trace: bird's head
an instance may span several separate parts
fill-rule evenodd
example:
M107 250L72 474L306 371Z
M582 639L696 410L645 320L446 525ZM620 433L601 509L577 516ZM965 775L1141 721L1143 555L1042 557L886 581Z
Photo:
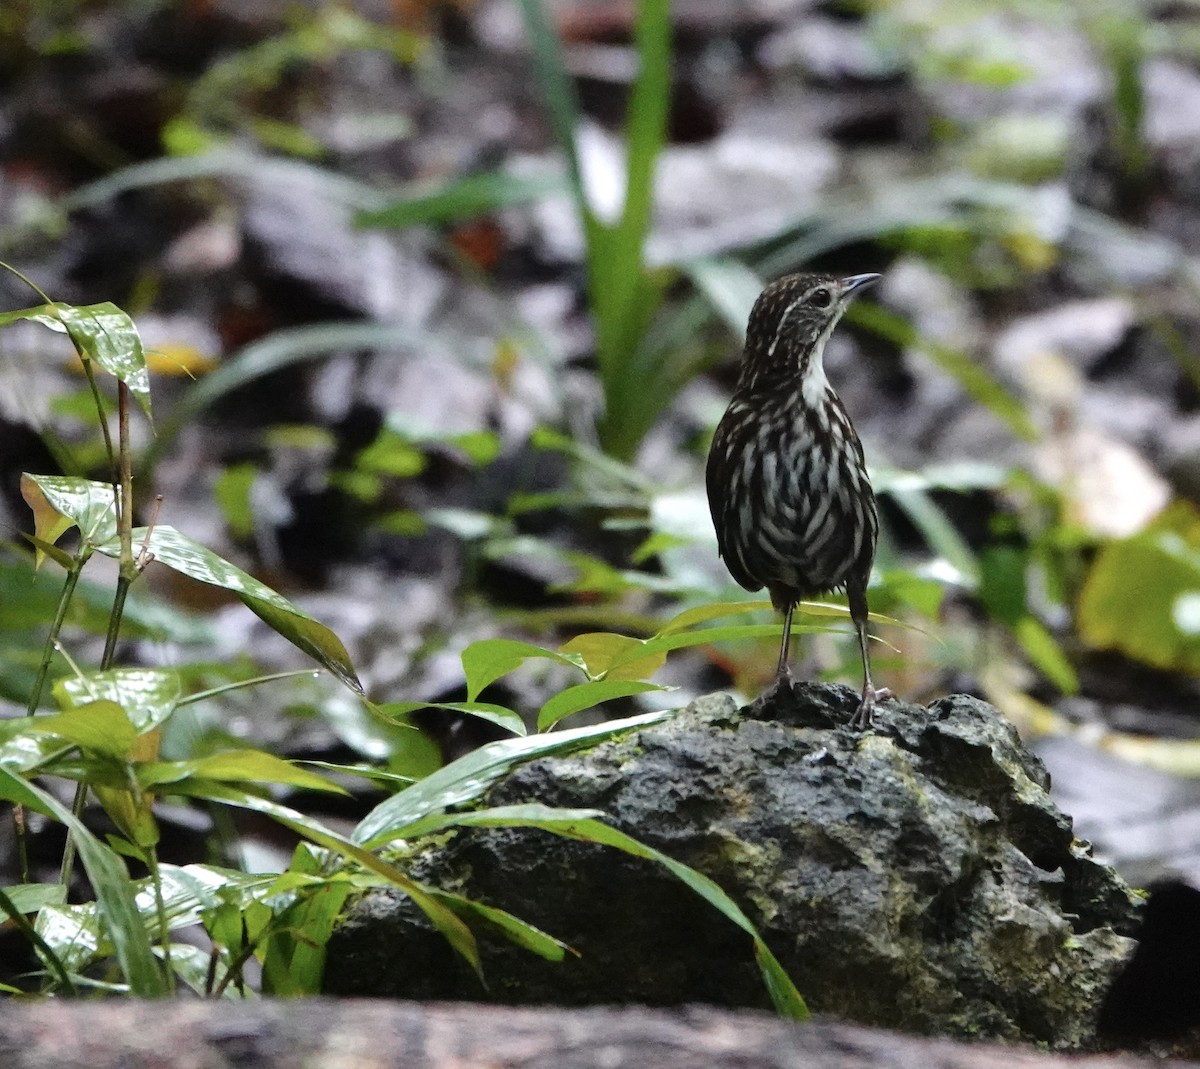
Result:
M755 303L748 324L740 385L744 387L759 383L768 384L800 381L806 398L816 403L826 387L823 358L826 342L854 296L877 281L880 274L867 273L841 277L823 274L794 274L778 279L765 288Z

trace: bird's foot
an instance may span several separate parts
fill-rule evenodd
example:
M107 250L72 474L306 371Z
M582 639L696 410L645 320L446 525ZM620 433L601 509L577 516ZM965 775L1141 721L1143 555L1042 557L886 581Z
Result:
M881 688L877 689L869 684L864 689L861 700L849 724L851 730L862 732L874 728L874 713L877 704L890 700L894 697L889 688Z
M758 710L762 710L778 701L790 699L793 689L793 681L789 667L784 666L777 674L773 683L767 687L753 703L752 707Z

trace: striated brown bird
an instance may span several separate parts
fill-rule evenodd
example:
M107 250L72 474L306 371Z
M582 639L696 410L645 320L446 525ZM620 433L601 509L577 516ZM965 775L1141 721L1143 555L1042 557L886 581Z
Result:
M795 274L775 280L758 297L750 316L739 379L732 400L715 433L707 465L707 491L721 555L734 579L747 590L767 589L774 607L785 615L776 686L790 684L790 631L797 601L845 587L861 650L864 676L861 701L851 723L860 729L871 725L875 704L890 697L890 692L873 687L867 636L868 606L866 592L878 536L877 509L860 441L841 401L826 378L823 363L825 345L852 298L881 277L877 273L840 277L818 274Z

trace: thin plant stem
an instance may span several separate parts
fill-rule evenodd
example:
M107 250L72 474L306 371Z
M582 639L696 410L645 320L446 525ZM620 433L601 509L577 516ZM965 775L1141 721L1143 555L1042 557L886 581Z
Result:
M160 931L160 939L164 957L165 977L168 994L175 994L175 978L171 961L170 940L170 932L165 903L163 899L161 873L159 868L156 847L152 846L146 847L146 859L154 889L157 915Z
M114 482L118 481L117 458L113 448L113 444L107 416L105 412L102 395L99 390L92 361L76 348L82 363L96 409L99 424L103 435L106 453L112 465Z
M27 704L26 715L33 716L38 708L65 616L83 567L91 553L91 549L84 545L68 570L52 623L43 648L42 657ZM24 805L16 804L12 816L18 850L21 881L26 884L32 879L28 855L27 830Z

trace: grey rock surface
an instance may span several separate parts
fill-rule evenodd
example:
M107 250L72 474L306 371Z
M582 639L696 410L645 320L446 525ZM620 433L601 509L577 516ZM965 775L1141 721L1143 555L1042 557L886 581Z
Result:
M491 789L489 804L539 803L603 809L617 827L711 876L745 908L814 1009L865 1023L930 1033L1031 1041L1068 1049L1090 1044L1095 1006L1130 947L1137 905L1116 873L1092 860L1048 794L1048 775L996 709L969 697L946 698L926 708L891 701L881 709L877 731L857 736L845 727L858 698L846 687L801 683L790 696L741 709L724 694L701 698L669 720L573 755L530 762ZM554 966L498 942L483 947L487 992L402 896L372 892L354 905L330 945L325 986L332 993L575 1005L606 1003L768 1005L746 936L656 866L604 848L525 829L459 833L417 853L418 877L507 909L570 943L582 956Z

